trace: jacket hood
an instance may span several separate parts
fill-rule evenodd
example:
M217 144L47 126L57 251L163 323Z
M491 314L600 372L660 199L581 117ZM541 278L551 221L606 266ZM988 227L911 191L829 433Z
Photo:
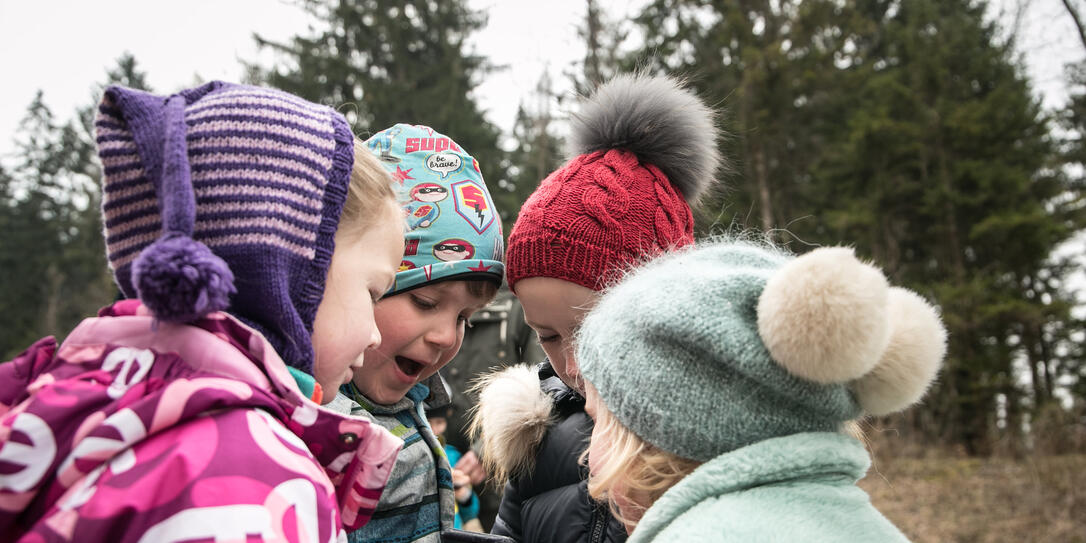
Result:
M478 394L479 402L473 410L469 432L474 440L481 441L483 462L494 483L500 487L509 479L530 473L534 467L536 452L547 430L555 422L554 399L541 389L538 369L528 365L517 365L508 367L482 376L472 388Z
M320 518L319 532L330 536L357 528L369 521L403 441L367 420L340 415L305 399L280 358L263 336L229 315L216 312L189 325L156 322L137 300L125 300L101 311L99 318L85 319L58 348L52 338L43 339L10 362L0 365L0 409L3 425L19 426L29 419L40 432L42 451L22 470L38 476L25 482L18 497L4 493L0 498L23 500L24 506L37 496L52 501L79 484L80 499L35 519L21 518L33 530L63 526L65 538L77 533L110 533L125 507L138 512L125 520L125 534L145 534L147 540L160 540L155 530L182 528L196 540L223 534L232 529L230 522L219 525L191 521L211 507L246 506L263 498L280 501L282 492L302 492L311 506L300 519ZM16 525L11 509L0 512L0 534ZM220 485L225 476L231 481L229 488L209 494L198 492L203 487ZM185 479L170 478L160 468L166 465L189 474ZM8 444L0 427L0 449L9 452ZM160 460L167 453L180 464ZM68 459L58 467L54 459Z

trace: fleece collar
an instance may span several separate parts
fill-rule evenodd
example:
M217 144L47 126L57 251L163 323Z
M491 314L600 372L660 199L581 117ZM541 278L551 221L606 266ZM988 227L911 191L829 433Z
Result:
M825 432L795 434L761 441L721 455L703 464L663 494L646 512L629 542L652 541L656 535L684 512L709 499L759 486L803 479L846 480L848 484L853 484L865 475L870 465L870 458L863 445L853 438L841 434Z

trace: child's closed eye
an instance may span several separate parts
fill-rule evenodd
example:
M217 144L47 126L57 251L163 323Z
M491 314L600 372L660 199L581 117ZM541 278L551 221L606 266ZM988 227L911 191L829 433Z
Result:
M410 295L412 301L415 305L421 309L426 310L431 310L437 308L437 303L434 302L422 297L415 294Z
M537 332L537 338L540 343L547 343L557 341L561 338L560 334L555 333L553 334Z

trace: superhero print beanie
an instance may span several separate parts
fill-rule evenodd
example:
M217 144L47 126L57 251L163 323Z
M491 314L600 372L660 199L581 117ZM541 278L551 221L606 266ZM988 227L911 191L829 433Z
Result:
M500 284L504 274L503 256L504 248L501 222L476 160L453 140L429 127L401 123L381 131L367 140L367 146L396 180L406 219L405 251L394 285L387 295L397 294L432 282L454 279L485 279Z

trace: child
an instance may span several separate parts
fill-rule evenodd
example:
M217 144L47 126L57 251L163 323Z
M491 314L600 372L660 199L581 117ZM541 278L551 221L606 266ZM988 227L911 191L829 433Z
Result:
M444 407L426 410L427 421L431 428L434 435L442 445L445 453L452 468L452 479L456 501L456 511L454 517L454 528L477 532L483 532L478 516L480 508L480 502L472 486L471 476L456 468L458 460L462 457L461 450L446 441L446 433L453 408L451 404Z
M889 287L880 270L857 261L850 248L820 248L796 259L768 247L723 241L662 258L635 271L603 296L581 327L576 354L587 388L588 411L596 417L588 455L591 495L607 499L632 531L630 542L723 541L907 541L903 535L871 505L868 496L855 485L871 464L862 443L844 433L844 424L864 413L882 417L919 401L937 372L945 352L946 333L935 310L913 291Z
M626 530L586 494L586 473L577 461L591 433L592 422L585 414L579 373L570 346L583 314L594 304L600 290L625 269L655 254L693 243L692 205L711 184L720 162L712 112L692 93L667 77L621 76L600 87L573 118L572 137L578 155L545 179L522 207L511 234L507 256L509 284L522 303L526 321L535 331L549 359L536 370L523 366L512 367L485 379L480 386L480 404L473 425L483 441L483 461L499 483L508 480L492 532L526 543L540 541L623 541Z
M526 324L520 303L508 288L502 287L491 303L472 317L461 348L457 355L441 373L453 390L462 390L467 393L454 395L452 399L452 410L445 435L446 442L465 452L460 458L460 463L452 463L454 468L459 468L470 476L480 501L479 520L482 527L492 526L501 500L501 488L484 484L488 477L474 449L477 444L472 442L469 433L472 413L479 400L472 392L471 387L481 377L499 367L525 363L538 364L546 357L532 329Z
M375 308L375 318L383 339L380 346L369 350L336 408L374 420L404 440L404 448L397 458L387 489L380 497L374 520L361 530L350 534L350 540L380 542L439 541L439 531L453 528L454 493L450 463L425 420L424 407L438 408L450 402L438 371L458 353L469 317L493 299L504 273L501 223L475 160L450 139L428 127L399 124L374 136L368 143L411 199L405 207L410 229L400 269L391 288Z
M0 539L7 541L137 541L240 540L253 536L278 540L335 540L368 521L402 443L378 425L334 413L314 403L330 399L360 361L363 351L380 343L371 305L390 285L403 248L403 226L387 174L352 135L345 119L335 111L271 89L214 82L165 98L116 86L106 90L96 122L98 149L104 168L103 193L104 231L110 267L126 299L83 321L58 348L53 338L43 338L11 362L0 365L0 465Z

